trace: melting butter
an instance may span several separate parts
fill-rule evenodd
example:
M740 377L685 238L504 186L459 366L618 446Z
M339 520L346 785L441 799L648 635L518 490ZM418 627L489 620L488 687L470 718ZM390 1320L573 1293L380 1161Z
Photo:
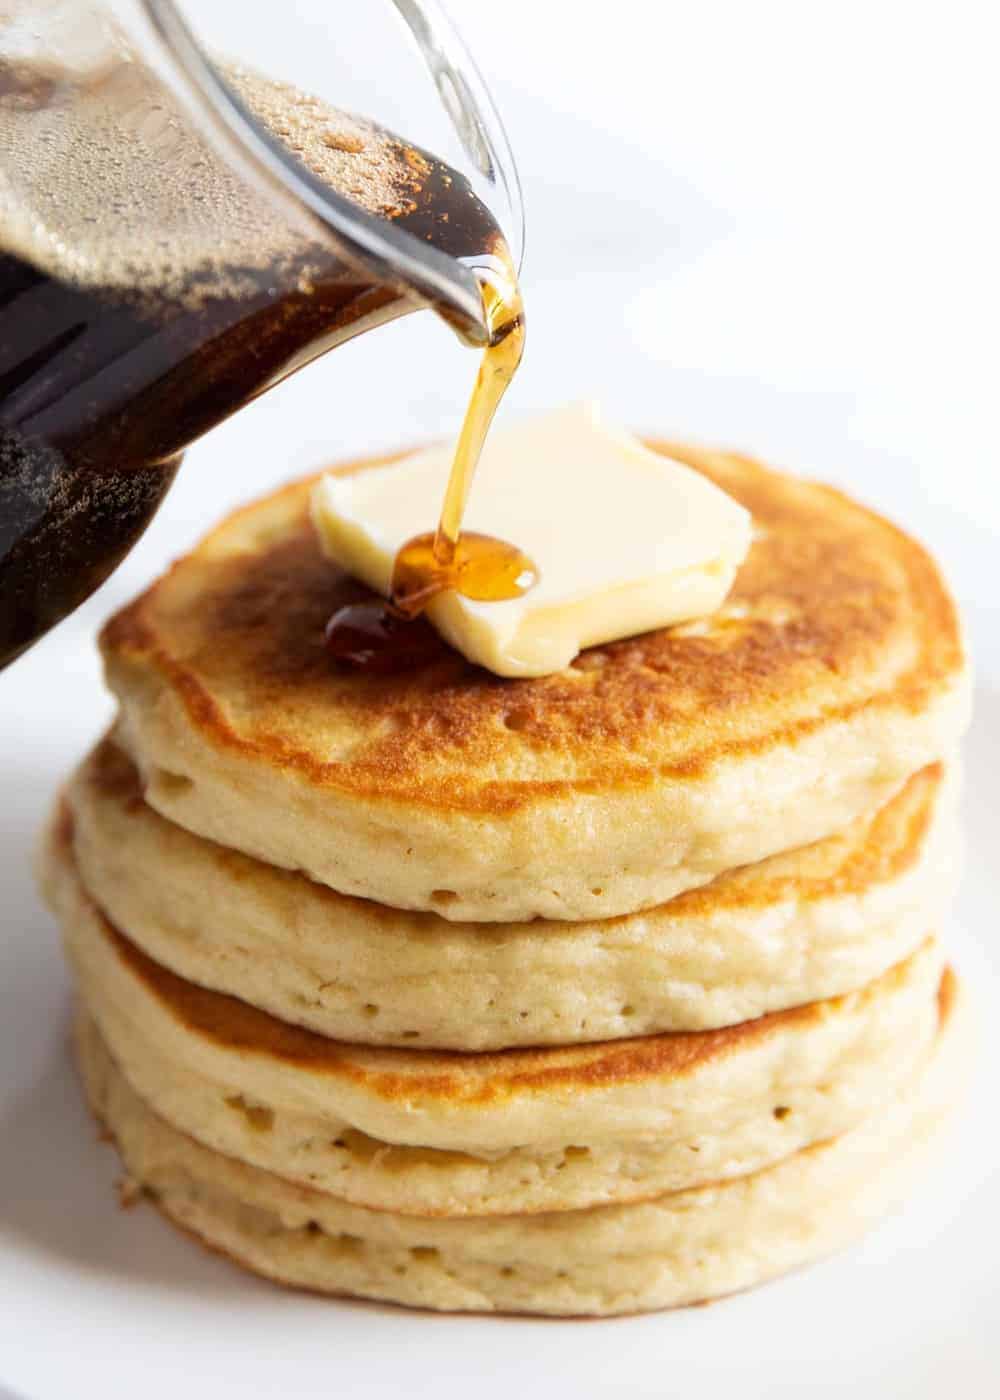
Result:
M595 405L583 403L490 435L480 462L463 527L512 541L537 564L540 578L528 594L508 602L474 602L449 590L430 601L426 615L446 640L469 660L505 677L542 676L563 669L586 647L708 615L720 606L750 545L751 521L748 512L697 471L651 450L633 436L604 422ZM453 458L449 445L419 451L392 464L352 474L324 476L313 491L312 517L326 555L381 594L388 597L396 551L418 531L432 528Z

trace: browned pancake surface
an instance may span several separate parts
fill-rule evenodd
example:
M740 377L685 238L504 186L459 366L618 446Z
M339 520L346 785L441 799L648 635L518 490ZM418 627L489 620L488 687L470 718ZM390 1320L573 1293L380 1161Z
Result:
M234 515L106 627L102 643L108 656L155 670L181 697L191 720L207 738L354 795L471 812L509 813L543 796L629 787L665 775L695 778L719 758L763 751L871 709L919 712L955 682L964 666L957 616L935 567L924 551L894 526L829 488L784 477L740 456L654 443L710 478L753 512L756 539L725 606L714 618L588 650L565 672L539 679L508 681L472 666L447 647L425 667L389 677L337 670L323 648L324 624L335 609L366 594L366 590L323 558L305 512L313 479L293 484Z

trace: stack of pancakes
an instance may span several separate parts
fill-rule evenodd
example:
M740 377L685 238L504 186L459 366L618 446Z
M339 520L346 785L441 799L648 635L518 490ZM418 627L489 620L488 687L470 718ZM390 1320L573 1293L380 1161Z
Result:
M955 753L967 712L966 668L954 609L931 560L898 530L832 490L783 477L740 457L671 447L752 511L755 543L725 606L712 618L589 650L560 675L501 681L448 650L398 673L337 670L322 646L327 616L365 591L323 559L307 520L308 481L235 514L107 627L102 641L120 720L69 782L44 844L44 885L63 927L80 994L78 1053L90 1104L117 1141L130 1181L179 1224L252 1269L292 1285L443 1309L608 1314L681 1304L745 1288L840 1245L901 1197L939 1130L964 1074L963 998L936 936L956 876Z

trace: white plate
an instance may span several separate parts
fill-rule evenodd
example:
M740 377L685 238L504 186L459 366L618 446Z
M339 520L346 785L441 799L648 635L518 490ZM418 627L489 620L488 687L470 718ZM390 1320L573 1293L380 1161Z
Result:
M436 1400L617 1395L779 1396L934 1397L958 1387L965 1400L996 1395L1000 1368L1000 1299L995 1280L996 1241L1000 1227L1000 1183L994 1169L1000 1137L996 1094L981 1081L952 1141L949 1158L903 1211L852 1251L755 1292L697 1310L593 1324L436 1316L295 1295L258 1282L173 1232L151 1208L119 1209L114 1190L118 1162L83 1109L67 1054L68 984L52 922L38 906L29 869L32 839L59 776L99 727L108 708L97 687L89 628L82 622L50 640L0 680L0 732L7 736L0 835L4 928L0 946L0 1384L25 1400L78 1400L141 1393L146 1400L349 1395L396 1396L432 1384ZM984 1064L994 1065L1000 1052L992 1003L998 992L993 946L999 891L994 784L1000 758L1000 666L982 661L976 722L966 750L969 870L952 936L958 964L984 1004Z

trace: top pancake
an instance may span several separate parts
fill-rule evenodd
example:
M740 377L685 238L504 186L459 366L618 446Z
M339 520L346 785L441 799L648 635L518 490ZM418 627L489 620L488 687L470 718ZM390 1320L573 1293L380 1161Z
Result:
M670 898L728 869L826 836L888 798L910 773L953 749L965 721L965 666L955 609L932 562L921 548L891 525L833 490L778 474L739 456L670 446L670 453L702 472L752 511L756 538L726 605L712 618L589 650L564 672L538 680L500 680L447 649L422 668L388 677L337 670L323 650L323 626L332 611L366 592L323 558L305 515L311 481L295 483L232 516L104 629L108 680L123 705L119 739L140 766L151 806L187 828L350 893L458 919L586 918L630 912Z

